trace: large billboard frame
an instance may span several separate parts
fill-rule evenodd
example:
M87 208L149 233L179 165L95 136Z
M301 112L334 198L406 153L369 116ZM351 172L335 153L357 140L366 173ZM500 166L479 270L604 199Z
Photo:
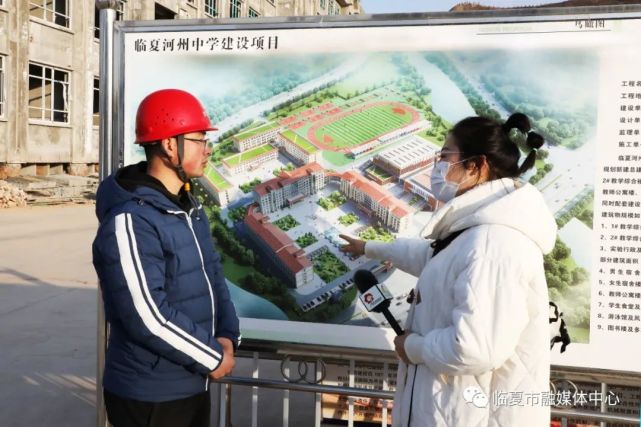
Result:
M618 20L641 18L641 5L629 5L631 6L521 9L473 12L369 15L296 17L281 18L188 20L166 21L123 21L114 23L113 54L113 104L113 120L110 124L111 128L111 170L124 164L125 137L124 114L125 110L124 89L125 62L124 57L125 47L124 42L126 34L142 34L152 32L172 33L177 32L255 30L384 27L456 25L554 22L570 22L580 20L593 20L597 19ZM265 339L255 335L250 337L258 342L300 345L308 344L311 348L323 342L336 349L336 353L381 350L377 347L369 347L365 345L349 346L331 339L332 332L328 331L327 340L308 342L288 339L281 335L273 335ZM382 330L377 333L389 340L393 334ZM104 321L100 320L99 329L104 329Z

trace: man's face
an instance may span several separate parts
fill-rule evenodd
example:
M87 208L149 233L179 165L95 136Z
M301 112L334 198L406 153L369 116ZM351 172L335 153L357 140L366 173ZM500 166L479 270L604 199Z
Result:
M206 134L202 132L193 132L184 135L184 156L182 164L184 171L189 178L193 178L202 176L207 165L207 163L212 151L211 145L206 138Z

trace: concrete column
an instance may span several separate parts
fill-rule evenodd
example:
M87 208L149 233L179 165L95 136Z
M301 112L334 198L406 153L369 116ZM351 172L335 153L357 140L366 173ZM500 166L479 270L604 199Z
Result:
M97 163L99 154L97 145L93 141L92 120L93 83L94 66L93 62L94 50L99 47L94 41L94 2L83 1L74 3L71 20L74 33L72 51L73 70L71 74L70 95L71 100L70 109L70 121L73 131L69 149L70 155L69 164L78 164Z
M25 1L17 1L9 8L8 29L4 36L8 38L8 51L6 73L6 116L8 120L8 125L5 152L6 163L21 164L26 151L26 145L28 138L28 78L29 46L29 4Z

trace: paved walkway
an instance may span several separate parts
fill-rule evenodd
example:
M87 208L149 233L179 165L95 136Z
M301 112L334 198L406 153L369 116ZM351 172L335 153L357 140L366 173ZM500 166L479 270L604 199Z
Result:
M93 205L71 205L67 206L15 208L0 210L0 426L13 426L91 427L96 425L96 307L97 282L91 261L91 245L97 225ZM269 427L282 425L281 391L261 390L259 396L259 426ZM293 392L290 396L290 426L313 426L313 395ZM233 427L251 426L251 388L234 387L232 404ZM279 379L279 363L265 361L260 364L261 377ZM239 359L234 375L251 377L251 359Z
M59 207L16 208L0 210L0 349L0 426L95 426L96 318L96 281L91 262L91 242L97 222L91 205L74 205Z

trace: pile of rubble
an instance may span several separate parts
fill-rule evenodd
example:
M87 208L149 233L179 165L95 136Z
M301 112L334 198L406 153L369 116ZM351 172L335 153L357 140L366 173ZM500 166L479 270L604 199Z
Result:
M45 176L22 176L10 177L5 181L0 181L0 208L30 205L51 205L69 203L93 203L98 183L98 178L94 176L84 177L62 174Z
M0 180L0 209L2 208L17 207L26 206L27 202L27 194L23 191L17 187L5 181Z

